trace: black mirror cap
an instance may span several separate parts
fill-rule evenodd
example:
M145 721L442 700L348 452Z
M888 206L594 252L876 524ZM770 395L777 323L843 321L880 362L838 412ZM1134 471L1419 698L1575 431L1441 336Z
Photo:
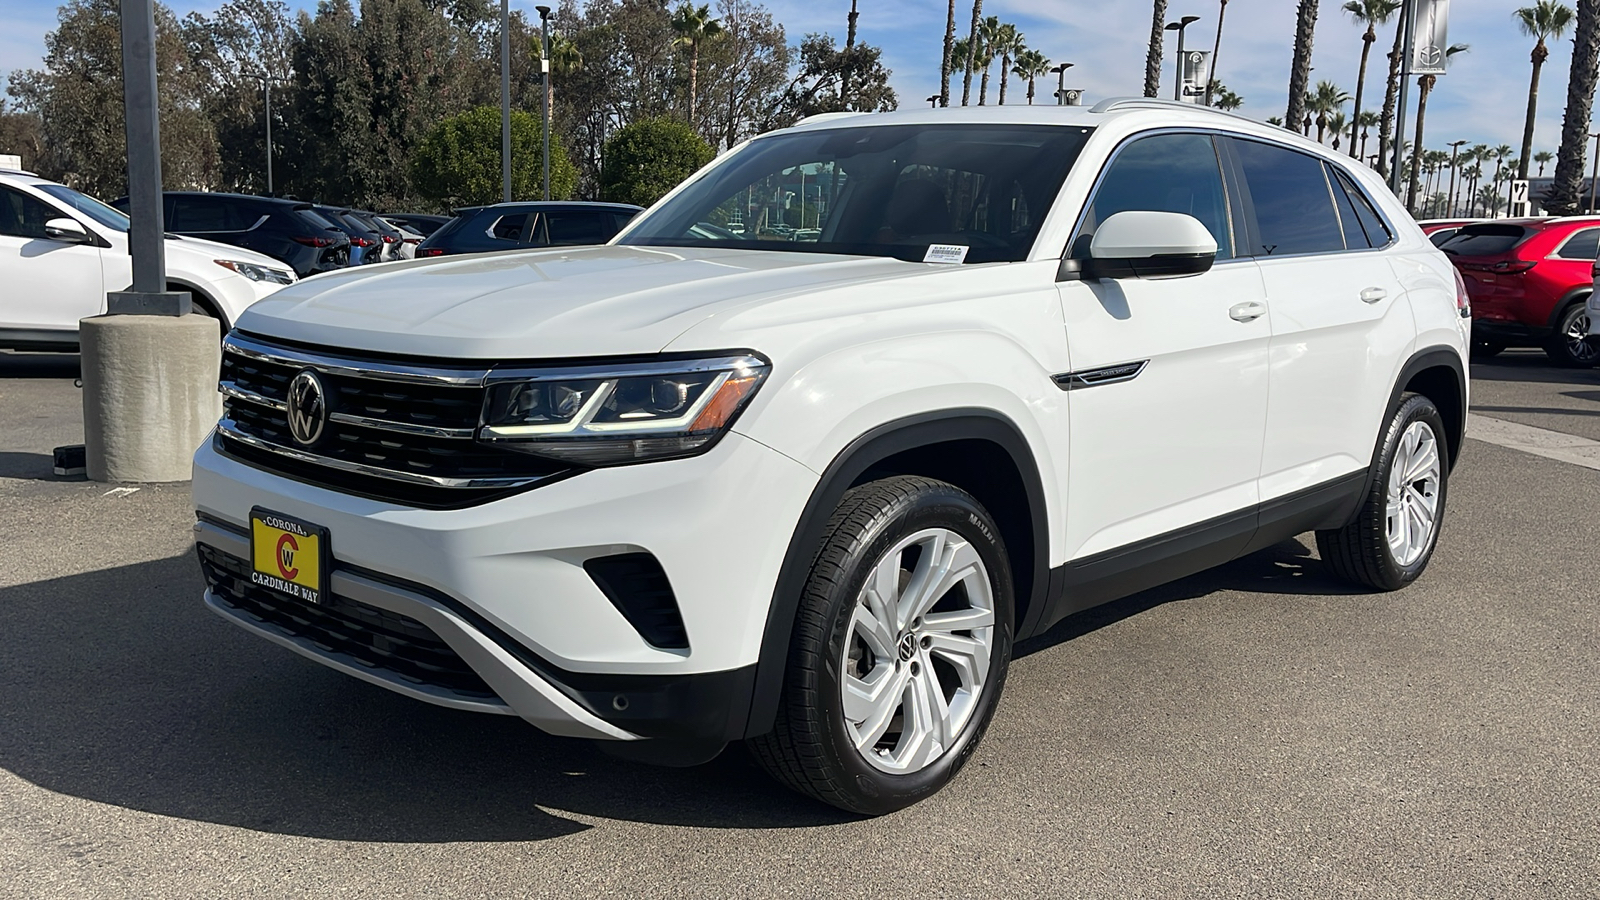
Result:
M1216 257L1215 253L1197 254L1162 254L1149 257L1129 258L1111 258L1063 259L1058 272L1057 281L1094 280L1188 276L1203 274L1213 267Z

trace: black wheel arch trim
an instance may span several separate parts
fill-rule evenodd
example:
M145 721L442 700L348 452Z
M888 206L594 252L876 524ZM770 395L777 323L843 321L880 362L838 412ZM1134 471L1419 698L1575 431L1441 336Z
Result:
M1467 370L1460 353L1455 348L1439 345L1417 351L1406 362L1395 381L1379 427L1361 496L1368 493L1379 468L1378 463L1385 438L1385 426L1399 407L1407 386L1416 375L1427 369L1445 367L1453 371L1457 393L1456 400L1460 410L1460 422L1455 424L1454 433L1447 435L1449 450L1446 471L1452 471L1463 451L1468 413L1467 392Z
M1553 331L1557 331L1565 314L1573 305L1585 303L1587 297L1593 293L1593 289L1592 285L1581 285L1570 290L1559 299L1552 309L1547 326Z
M167 280L169 288L175 287L190 293L193 303L203 306L211 312L221 325L221 332L225 335L232 327L233 323L229 321L226 314L221 305L212 296L202 289L186 280L169 276Z
M933 444L966 440L989 441L1007 453L1020 475L1028 502L1033 541L1027 618L1016 623L1017 635L1028 635L1042 616L1053 585L1049 557L1048 505L1036 459L1029 443L1013 420L993 410L980 408L957 408L918 414L886 423L858 437L837 454L819 479L792 533L772 595L760 648L746 728L746 738L770 732L777 712L800 596L829 517L851 485L874 465L897 454Z

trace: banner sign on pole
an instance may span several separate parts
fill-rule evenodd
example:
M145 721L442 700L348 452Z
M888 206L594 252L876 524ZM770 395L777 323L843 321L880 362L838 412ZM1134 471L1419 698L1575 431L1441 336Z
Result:
M1412 54L1410 75L1439 75L1445 72L1446 51L1449 46L1447 32L1449 5L1450 0L1413 0L1412 35Z
M1182 60L1182 88L1181 95L1184 102L1199 104L1204 102L1205 90L1210 77L1209 51L1186 51Z

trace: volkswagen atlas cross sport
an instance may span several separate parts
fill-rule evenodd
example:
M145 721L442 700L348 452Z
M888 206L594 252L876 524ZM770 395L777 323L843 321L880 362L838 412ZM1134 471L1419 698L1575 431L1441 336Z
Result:
M360 679L445 707L519 716L551 734L598 739L623 756L692 765L739 739L785 785L825 802L870 815L906 806L940 789L973 753L999 701L1014 645L1078 611L1312 532L1331 572L1374 590L1397 590L1423 573L1437 541L1467 408L1468 305L1455 271L1370 172L1290 132L1188 105L1124 99L1086 108L968 108L817 118L749 141L691 177L606 245L415 261L321 276L255 304L226 341L221 388L227 413L195 462L196 535L210 609L244 629Z

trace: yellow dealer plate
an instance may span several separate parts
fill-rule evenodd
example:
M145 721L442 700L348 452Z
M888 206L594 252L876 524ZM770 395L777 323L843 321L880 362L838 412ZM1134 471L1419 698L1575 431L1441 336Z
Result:
M252 564L252 582L310 603L321 603L324 595L328 553L328 533L326 529L256 507L251 512Z

